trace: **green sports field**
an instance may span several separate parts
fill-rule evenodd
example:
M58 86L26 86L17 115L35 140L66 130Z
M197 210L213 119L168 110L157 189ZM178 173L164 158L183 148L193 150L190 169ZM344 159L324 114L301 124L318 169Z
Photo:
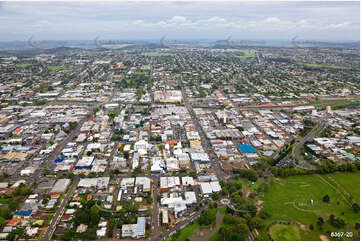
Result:
M23 68L30 66L32 66L32 63L24 63L16 65L16 67Z
M349 203L349 198L348 193L355 197L354 201L359 203L360 189L360 172L353 173L340 173L321 175L296 176L287 178L276 178L273 184L272 183L263 198L263 210L270 214L270 218L275 219L284 219L294 221L304 226L305 230L300 233L301 239L308 240L320 240L320 234L328 235L326 231L351 231L356 232L354 228L355 224L360 222L359 213L355 213ZM331 214L344 220L346 224L345 228L341 229L334 228L326 222L322 230L317 227L317 220L320 216L327 222ZM326 194L331 198L329 203L322 202L322 199ZM308 229L311 224L315 227L313 231ZM296 240L299 238L295 237L290 240Z

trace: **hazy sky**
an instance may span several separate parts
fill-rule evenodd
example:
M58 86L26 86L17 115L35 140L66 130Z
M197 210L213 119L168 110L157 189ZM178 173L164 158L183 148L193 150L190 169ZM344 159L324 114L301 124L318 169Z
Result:
M71 39L76 40L93 39L99 35L101 39L133 40L140 39L160 39L163 35L168 39L226 39L229 35L234 39L261 40L279 39L288 40L295 36L299 39L310 40L345 41L360 39L360 2L354 2L213 2L180 2L149 2L30 2L0 2L0 41L19 40L26 40L31 36L36 40L58 39L62 40Z

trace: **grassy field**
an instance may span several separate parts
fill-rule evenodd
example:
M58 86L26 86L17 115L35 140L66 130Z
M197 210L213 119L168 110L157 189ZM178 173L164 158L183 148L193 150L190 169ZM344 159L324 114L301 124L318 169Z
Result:
M360 102L358 98L352 98L354 99L344 100L321 100L311 103L310 104L315 106L319 108L323 108L327 106L331 106L331 108L335 110L349 107L353 107L360 106Z
M115 117L119 116L120 112L120 110L111 110L110 112L109 110L109 115L113 115Z
M289 225L281 224L274 224L276 225L272 225L269 229L269 232L272 239L278 241L284 241L297 240L301 240L300 229L294 224Z
M303 62L295 62L299 65L303 65L309 67L324 68L337 69L350 70L348 69L353 70L358 70L358 71L361 69L357 68L350 67L344 66L329 65L321 64L305 63Z
M30 66L32 66L32 63L24 63L16 65L16 67L23 68Z
M263 208L273 219L285 219L294 221L303 225L308 229L307 233L301 233L301 239L310 240L320 240L320 234L328 235L325 231L351 231L356 232L354 228L355 222L360 223L359 213L355 213L347 202L341 195L342 190L330 182L327 176L331 176L341 185L355 197L360 197L359 182L359 178L360 172L354 173L337 173L330 175L317 175L297 176L281 179L276 179L265 194L263 198L264 203ZM318 217L322 217L326 221L331 214L344 220L346 224L345 228L341 229L334 228L326 222L321 231L316 225ZM326 194L331 198L329 203L322 202L322 199ZM314 227L314 230L308 230L311 223ZM313 205L310 203L313 199Z
M154 52L151 52L147 53L144 55L153 57L168 56L172 56L172 54L168 53Z
M325 178L333 185L337 187L338 185L345 189L347 194L351 195L355 202L360 203L360 174L358 173L335 173L331 174L325 175ZM346 193L345 196L347 195Z
M256 51L252 49L243 49L238 51L244 53L244 55L237 55L237 57L242 58L251 58L255 57Z

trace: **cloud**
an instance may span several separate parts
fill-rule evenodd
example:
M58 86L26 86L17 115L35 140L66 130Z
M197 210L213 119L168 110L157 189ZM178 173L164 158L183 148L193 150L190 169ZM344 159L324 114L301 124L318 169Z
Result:
M276 24L280 23L281 21L279 18L275 17L272 17L265 19L264 23L265 21L265 23Z
M89 38L94 39L93 33L117 36L130 39L140 39L146 37L158 38L166 34L171 38L223 38L231 33L233 38L264 39L288 38L292 35L297 35L305 39L319 39L336 40L342 38L347 38L351 40L358 40L360 32L360 3L318 2L207 2L172 2L33 2L0 2L0 41L10 38L8 33L18 32L17 36L27 36L36 31L38 39L62 38L67 39L71 38L80 39Z

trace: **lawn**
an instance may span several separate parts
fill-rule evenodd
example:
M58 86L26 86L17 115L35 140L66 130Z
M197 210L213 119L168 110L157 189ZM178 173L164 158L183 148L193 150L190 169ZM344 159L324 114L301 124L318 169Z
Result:
M276 225L272 225L269 229L269 232L272 239L278 241L284 241L297 240L301 240L300 231L297 225L293 224L289 225L281 224L274 224Z
M246 178L239 178L239 179L243 185L247 187L247 189L253 192L256 192L261 183L262 183L263 179L259 178L256 182L253 182L249 180Z
M360 69L358 68L343 66L330 65L320 64L307 63L301 62L295 62L299 65L303 65L309 67L323 68L338 69L348 70L348 69L352 70L356 70L359 71Z
M314 240L320 240L319 236L327 233L324 231L354 231L354 224L360 222L359 213L355 213L339 193L334 189L335 185L330 186L327 182L327 174L325 175L313 175L297 176L280 179L275 179L275 183L271 184L267 192L265 192L263 199L264 203L263 210L270 214L270 218L277 219L286 219L299 222L308 228L312 223L315 229L309 232L306 236ZM342 179L348 177L348 181L342 183L347 191L352 191L353 197L359 197L359 182L356 178L361 173L342 173L334 174L341 185ZM322 217L326 221L332 213L338 218L345 220L346 227L342 229L337 229L326 223L325 223L322 232L318 229L316 224L318 217ZM326 194L331 198L329 203L322 202L322 199ZM358 184L354 186L353 182ZM313 205L310 203L313 199ZM309 239L302 236L303 239Z
M23 68L25 68L29 66L32 66L32 63L24 63L16 65L16 67Z
M192 236L198 235L197 234L194 230L200 227L200 225L195 221L191 223L184 228L179 231L165 240L170 241L184 241L188 238Z

